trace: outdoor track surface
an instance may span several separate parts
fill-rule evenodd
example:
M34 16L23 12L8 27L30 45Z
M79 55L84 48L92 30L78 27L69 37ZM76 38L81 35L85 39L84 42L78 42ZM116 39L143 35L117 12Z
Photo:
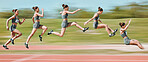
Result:
M23 55L19 54L17 55L0 55L0 62L148 62L148 56L136 55Z
M133 45L127 45L115 44L117 45L113 44L108 44L106 45L29 45L29 49L26 49L25 46L26 45L8 45L9 50L83 50L96 49L111 49L116 50L129 52L142 51L148 51L148 44L145 44L143 45L145 49L143 50L139 49L137 46ZM1 44L0 49L1 50L7 50L3 48Z

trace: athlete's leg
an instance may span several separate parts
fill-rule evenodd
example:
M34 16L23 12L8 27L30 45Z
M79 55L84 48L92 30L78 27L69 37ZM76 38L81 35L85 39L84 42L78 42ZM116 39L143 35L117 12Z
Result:
M108 34L111 34L109 29L108 26L109 25L103 24L98 24L97 29L101 28L105 28Z
M22 34L19 30L15 29L13 32L19 34L17 35L12 38L14 40L22 35Z
M43 36L43 35L46 31L48 28L45 26L40 26L39 29L43 29L43 33L42 31L41 36Z
M31 38L37 30L36 28L33 28L31 33L28 37L26 43L27 44L28 44Z
M112 30L108 25L108 28L110 32L114 32L114 30Z
M144 49L144 48L140 43L138 40L133 39L130 41L130 45L137 45L140 49Z
M66 28L61 28L61 33L56 32L52 32L52 34L62 37L63 37L64 34L66 30Z
M11 42L10 39L4 44L6 46ZM13 32L11 32L11 37L12 39L15 35L15 33Z
M82 30L84 31L82 32L84 32L89 29L89 27L85 28L83 28L78 24L75 22L70 22L69 24L68 22L68 27L76 25L75 26L77 27Z
M76 25L75 26L82 30L84 30L84 28L83 28L78 24L75 22L70 22L68 25L68 27Z

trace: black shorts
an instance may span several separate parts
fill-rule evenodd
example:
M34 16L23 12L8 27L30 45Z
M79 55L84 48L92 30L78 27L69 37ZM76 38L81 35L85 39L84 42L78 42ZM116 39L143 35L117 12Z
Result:
M40 22L36 22L33 24L33 28L37 28L36 29L40 27L41 26L43 25L40 25Z

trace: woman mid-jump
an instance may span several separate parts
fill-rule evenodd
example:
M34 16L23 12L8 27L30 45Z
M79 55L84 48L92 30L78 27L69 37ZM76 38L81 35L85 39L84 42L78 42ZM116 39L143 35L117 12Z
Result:
M58 36L63 37L63 36L65 32L67 27L74 26L78 27L80 29L84 32L89 29L89 27L85 28L83 28L78 24L75 22L68 22L68 14L74 14L80 10L82 9L77 9L77 10L72 12L68 11L69 9L68 5L63 4L62 6L64 10L59 13L63 16L62 17L63 21L61 25L62 29L61 28L61 33L55 32L54 33L52 29L49 33L48 31L48 35L53 34Z
M47 28L46 26L40 25L40 18L38 17L43 17L44 15L44 9L42 9L42 14L39 14L39 8L36 6L32 8L35 12L33 18L32 16L32 20L34 24L33 23L33 28L31 34L29 35L27 40L25 44L26 48L30 48L28 46L28 44L31 38L37 30L38 29L43 29L43 33L42 31L41 35L39 35L40 41L42 41L42 37L45 32L46 32ZM34 20L35 20L35 21L34 22Z
M109 34L109 38L110 37L114 36L118 29L114 30L114 31L106 24L99 24L98 21L102 23L103 22L99 19L99 15L103 13L103 9L100 7L98 7L98 12L94 14L94 16L83 24L86 25L87 24L94 19L93 27L96 29L105 28L107 32ZM111 32L112 32L112 33L111 34Z

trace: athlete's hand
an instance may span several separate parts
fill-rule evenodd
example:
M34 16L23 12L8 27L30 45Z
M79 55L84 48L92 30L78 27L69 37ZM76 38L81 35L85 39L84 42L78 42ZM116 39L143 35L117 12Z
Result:
M44 11L43 7L42 10L43 11Z
M61 11L60 13L61 15L63 11Z
M125 21L128 22L128 19Z
M10 27L6 26L6 29L9 30L9 28Z
M100 23L105 24L103 22Z
M99 20L102 24L103 23L99 18L98 22Z
M25 21L25 18L23 18L23 21Z
M25 21L25 18L22 19Z
M125 26L127 24L128 20L126 20L125 22Z
M82 9L77 9L79 11Z

